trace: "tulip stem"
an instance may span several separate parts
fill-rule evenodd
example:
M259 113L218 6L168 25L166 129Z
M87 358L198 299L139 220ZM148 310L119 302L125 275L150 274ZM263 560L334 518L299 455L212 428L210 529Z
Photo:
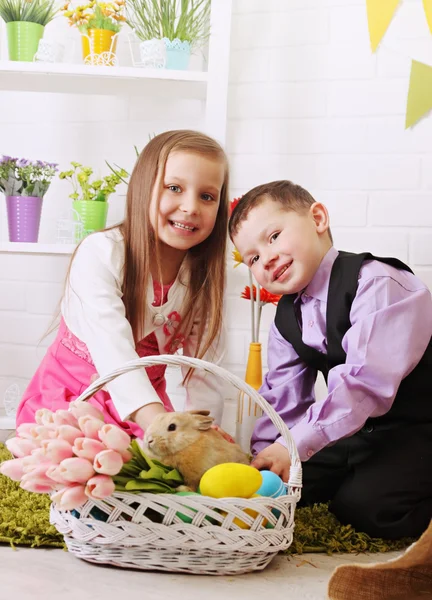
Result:
M250 270L249 271L250 290L251 304L251 326L252 342L255 342L255 309L254 292L254 288L252 274Z
M257 315L256 336L256 342L259 342L259 335L261 318L262 310L264 304L261 300L261 289L258 283L257 285L257 299L258 297L257 304Z

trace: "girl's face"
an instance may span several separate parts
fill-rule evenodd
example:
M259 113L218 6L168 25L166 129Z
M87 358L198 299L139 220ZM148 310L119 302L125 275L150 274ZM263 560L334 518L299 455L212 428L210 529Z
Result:
M162 254L164 248L176 251L184 256L188 250L204 241L211 233L215 224L220 202L220 197L225 175L225 166L222 161L195 153L180 151L174 151L168 157L162 183L162 191L159 200L159 210L157 210L157 199L154 193L150 207L150 217L153 228L157 228Z

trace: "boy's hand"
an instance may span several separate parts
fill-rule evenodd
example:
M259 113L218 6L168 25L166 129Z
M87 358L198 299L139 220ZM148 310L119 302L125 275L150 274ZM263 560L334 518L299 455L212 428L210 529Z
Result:
M260 470L269 470L280 476L284 482L288 482L291 463L289 451L281 444L276 442L259 452L250 465Z

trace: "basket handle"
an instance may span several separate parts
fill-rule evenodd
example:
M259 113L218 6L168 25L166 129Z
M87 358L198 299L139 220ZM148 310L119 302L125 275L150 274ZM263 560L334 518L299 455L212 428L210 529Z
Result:
M122 374L142 368L158 365L166 365L202 369L227 381L250 397L253 401L257 403L270 419L283 438L291 457L290 475L288 485L293 488L300 488L302 484L302 474L301 463L296 446L287 426L273 408L261 395L242 379L219 366L201 359L178 355L155 355L136 359L129 362L96 380L78 397L76 401L84 401L90 398L106 384L112 381Z

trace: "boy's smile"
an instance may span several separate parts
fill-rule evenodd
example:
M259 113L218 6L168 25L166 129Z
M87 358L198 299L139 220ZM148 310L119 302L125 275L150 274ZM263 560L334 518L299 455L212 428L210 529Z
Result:
M297 293L308 285L317 271L322 259L332 245L328 233L328 215L324 205L315 202L311 207L300 212L285 209L281 203L271 200L264 200L261 204L251 209L247 217L241 224L233 240L245 263L251 270L259 284L273 294L288 294Z

